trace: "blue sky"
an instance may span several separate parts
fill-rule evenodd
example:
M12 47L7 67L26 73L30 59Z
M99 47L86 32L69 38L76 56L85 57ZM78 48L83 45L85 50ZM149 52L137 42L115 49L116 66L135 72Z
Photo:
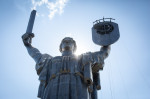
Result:
M94 44L92 40L91 30L92 26L92 22L103 17L111 17L117 19L115 20L119 25L120 33L121 37L120 37L119 41L112 45L112 49L110 55L106 60L104 70L100 72L101 74L101 78L102 90L98 94L99 99L150 99L150 77L149 79L150 71L150 48L149 44L150 40L150 35L149 31L150 25L150 5L149 7L150 1L146 0L91 0L69 0L66 4L63 9L63 14L56 13L54 17L50 20L48 16L50 11L46 7L46 5L42 5L39 7L37 7L37 11L40 15L36 17L33 32L35 34L35 38L33 38L33 46L39 49L43 53L47 53L53 56L62 55L59 51L59 45L62 39L66 36L71 36L76 40L77 44L77 54L84 53L90 51L94 52L99 50L100 46ZM0 80L0 99L37 99L38 83L39 85L38 77L35 70L35 62L31 59L26 50L22 42L21 36L25 33L31 9L33 6L31 0L0 0L0 31L1 29L0 38L1 46L0 50L1 54L0 60ZM52 2L55 2L55 0L48 0Z

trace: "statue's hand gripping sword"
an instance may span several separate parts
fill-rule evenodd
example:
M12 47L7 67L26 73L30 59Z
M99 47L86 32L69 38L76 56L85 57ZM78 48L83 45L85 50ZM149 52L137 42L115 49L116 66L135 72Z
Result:
M30 18L28 24L26 32L22 37L22 38L25 42L26 39L26 42L31 43L31 41L34 36L34 34L32 32L33 27L36 14L36 10L32 10L31 15L30 13Z

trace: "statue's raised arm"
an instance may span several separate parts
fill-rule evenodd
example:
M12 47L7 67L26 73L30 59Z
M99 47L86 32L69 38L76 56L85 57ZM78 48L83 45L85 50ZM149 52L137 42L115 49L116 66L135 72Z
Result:
M28 51L29 55L34 59L36 63L36 68L38 76L42 70L44 66L41 64L44 64L46 60L47 59L52 58L50 55L46 54L41 54L39 50L36 48L35 48L31 45L32 41L32 39L34 36L34 34L32 32L33 27L36 14L36 10L32 10L30 16L26 32L22 37L23 42Z
M29 54L34 60L36 62L36 66L37 74L39 75L41 71L42 70L44 65L43 65L47 59L53 58L49 55L47 54L41 54L41 53L37 48L33 47L31 43L32 43L32 37L33 39L34 35L33 33L25 33L22 37L23 42L25 46L26 47ZM33 36L31 36L32 34Z
M35 61L36 62L36 66L35 66L37 73L39 76L40 84L39 88L38 97L41 96L42 96L44 90L46 85L47 85L48 81L48 68L47 70L48 66L48 62L52 57L50 55L46 54L41 54L39 50L36 48L34 48L31 44L33 36L34 37L34 35L33 33L25 33L22 37L23 42L25 46L26 47L29 54ZM33 35L32 37L31 35L32 35Z
M102 46L100 50L101 56L102 54L103 59L106 59L109 55L111 48L111 46L109 45L107 46Z
M92 53L93 62L92 66L93 64L92 68L93 72L98 72L99 70L103 70L104 65L104 61L109 55L111 48L111 46L109 45L107 46L102 46L100 50L101 51L99 51Z
M102 63L102 61L108 57L110 50L110 45L116 42L119 38L120 37L118 25L118 24L111 21L116 19L110 18L102 18L104 19L95 20L97 21L93 22L92 33L92 39L95 44L102 46L100 51L98 52L92 53L95 54L96 54L94 58L95 59L94 62L95 60L96 65L97 65L97 64L98 63ZM98 69L103 69L103 65L99 65L100 66L97 66L97 69L96 66L94 66L93 69L94 71ZM96 61L98 62L96 63Z
M35 62L39 62L38 61L42 56L42 55L38 49L33 47L31 44L32 42L32 37L29 35L35 35L32 33L28 34L30 33L25 33L22 37L23 42L25 46L26 47L29 54L35 61Z
M100 50L100 51L92 53L91 55L92 59L91 63L92 63L91 67L92 66L93 82L93 92L91 94L92 99L97 99L97 90L100 90L101 89L100 80L100 75L99 70L103 70L104 65L104 61L108 56L110 52L110 45L116 42L119 38L120 37L118 25L118 24L111 21L116 19L110 18L102 18L104 19L95 20L97 21L93 22L92 33L92 39L95 44L102 46Z

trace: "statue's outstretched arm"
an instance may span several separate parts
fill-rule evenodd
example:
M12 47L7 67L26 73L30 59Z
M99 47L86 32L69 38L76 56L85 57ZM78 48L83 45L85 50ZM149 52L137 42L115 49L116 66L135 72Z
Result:
M102 46L100 50L101 51L94 52L90 52L83 54L82 55L82 64L84 65L90 63L91 63L93 73L94 72L98 72L99 70L103 70L104 65L104 61L108 56L110 52L110 45L108 46Z
M108 56L110 52L111 47L110 46L110 45L106 46L102 46L99 53L98 54L102 55L103 59L106 59Z
M25 33L22 37L23 42L25 46L26 47L29 54L35 61L36 63L36 68L35 66L38 75L39 75L40 84L38 93L38 97L42 97L42 96L44 92L44 90L48 82L48 77L49 79L48 74L48 60L52 58L53 57L47 54L41 54L39 50L36 48L35 48L31 45L32 37L34 37L34 34L32 33Z
M25 33L22 37L23 42L25 46L26 47L29 54L35 61L36 63L36 69L38 76L40 74L43 69L44 65L47 59L51 59L53 57L47 54L41 54L39 50L36 48L35 48L31 45L32 37L34 37L34 34L32 33Z
M100 51L92 53L92 57L93 61L92 64L93 62L92 69L93 72L98 72L99 70L103 70L104 65L104 61L108 56L110 52L110 48L111 50L110 46L111 45L107 46L102 46L100 50Z
M28 34L30 33L25 33L22 37L23 42L25 46L26 47L29 54L35 61L36 63L42 56L42 55L38 49L33 47L31 44L32 42L32 38L34 35L33 33ZM31 36L32 34L32 37Z

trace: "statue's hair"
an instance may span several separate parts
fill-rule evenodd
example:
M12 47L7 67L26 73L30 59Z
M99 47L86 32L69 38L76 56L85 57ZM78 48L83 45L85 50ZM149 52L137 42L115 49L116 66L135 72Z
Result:
M68 38L72 40L74 44L74 47L73 52L75 52L77 48L77 46L75 40L72 39L74 38L69 37L65 37L61 42L61 43L59 47L60 52L62 52L62 47L61 47L64 40Z

